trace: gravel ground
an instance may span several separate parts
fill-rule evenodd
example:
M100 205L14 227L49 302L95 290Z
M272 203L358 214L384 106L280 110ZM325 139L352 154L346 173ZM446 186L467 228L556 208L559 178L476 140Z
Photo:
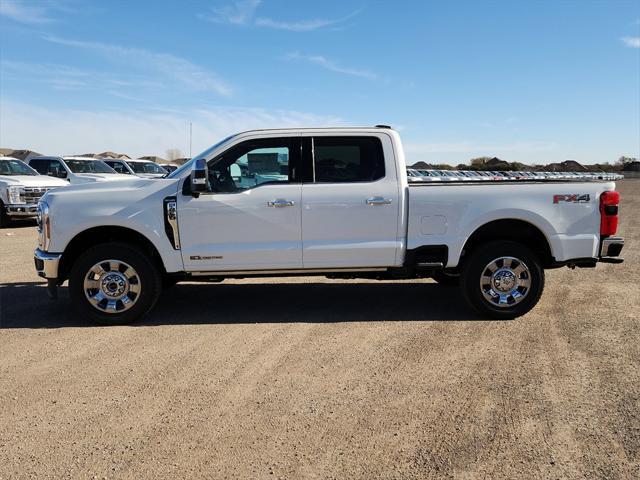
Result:
M534 312L514 321L486 321L469 312L456 288L441 287L431 281L403 282L330 281L320 277L229 281L219 284L180 284L168 292L144 323L126 327L99 327L87 325L73 315L65 287L58 302L49 301L31 263L36 236L32 223L0 232L0 478L338 478L342 479L477 478L640 478L640 328L640 275L638 271L640 232L640 181L620 182L622 198L620 233L626 237L623 265L600 265L595 269L549 270L546 291Z

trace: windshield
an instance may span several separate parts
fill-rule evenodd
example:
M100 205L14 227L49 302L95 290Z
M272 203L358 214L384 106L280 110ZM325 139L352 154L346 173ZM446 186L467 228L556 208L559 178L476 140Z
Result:
M167 171L155 163L150 161L151 162L127 162L127 163L135 173L158 174L163 174L163 175L167 173Z
M115 174L118 173L102 161L98 160L81 160L63 159L69 168L73 173L96 173Z
M225 138L219 142L197 155L175 170L168 175L167 178L175 178L181 176L182 173L187 170L190 170L195 160L200 159L206 158L210 156L212 152L216 150L225 143L235 137L237 135L232 135Z
M27 175L31 176L38 175L38 173L22 161L18 160L6 160L2 159L4 160L0 160L0 175L5 175L9 176L14 175Z

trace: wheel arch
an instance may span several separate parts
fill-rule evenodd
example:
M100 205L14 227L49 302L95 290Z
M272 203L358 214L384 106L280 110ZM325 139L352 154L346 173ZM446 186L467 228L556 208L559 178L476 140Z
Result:
M152 260L161 272L166 273L166 269L162 259L157 248L147 237L135 230L126 227L118 226L98 226L83 231L77 234L67 245L61 258L58 274L58 280L60 283L68 278L69 274L74 263L81 254L89 248L99 244L111 242L121 242L130 245L136 246L149 255Z
M473 232L467 239L462 249L462 253L461 258L467 257L475 248L484 243L497 240L508 240L515 241L524 245L531 249L539 258L544 268L549 268L555 261L549 240L542 230L535 225L525 220L514 218L507 218L490 221L476 228Z

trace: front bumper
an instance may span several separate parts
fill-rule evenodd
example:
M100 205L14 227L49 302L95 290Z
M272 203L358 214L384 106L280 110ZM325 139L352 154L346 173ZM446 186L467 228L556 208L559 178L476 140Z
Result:
M12 204L4 206L5 210L8 216L13 217L35 217L37 214L37 204Z
M620 237L607 237L601 241L599 261L607 263L622 263L624 259L618 258L624 245L624 239Z
M37 248L34 253L34 261L36 270L39 276L48 279L58 279L58 270L59 264L62 254L60 253L54 253L44 252Z

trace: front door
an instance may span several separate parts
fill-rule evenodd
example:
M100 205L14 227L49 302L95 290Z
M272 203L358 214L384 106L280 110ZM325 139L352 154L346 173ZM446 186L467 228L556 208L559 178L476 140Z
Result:
M178 215L182 256L186 271L266 270L302 268L301 219L301 186L296 177L296 169L300 156L300 143L297 137L279 137L248 140L235 145L208 162L210 191L195 198L189 195L179 195Z

